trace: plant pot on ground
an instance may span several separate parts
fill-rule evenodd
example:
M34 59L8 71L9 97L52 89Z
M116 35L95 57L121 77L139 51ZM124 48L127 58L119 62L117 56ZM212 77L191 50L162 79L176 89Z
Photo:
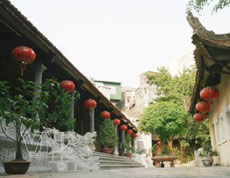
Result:
M201 157L201 158L203 165L206 167L212 166L213 162L213 156L218 156L218 154L216 150L213 150L211 144L209 140L205 142L204 142L202 146L203 151L198 155Z
M59 112L56 107L56 111L50 112L49 104L49 100L56 95L53 95L58 87L60 89L59 83L52 80L47 80L44 84L40 84L29 81L19 78L19 79L10 83L7 81L0 81L0 121L1 129L7 138L14 142L16 147L16 151L15 160L8 162L3 162L6 174L24 174L28 170L30 162L24 160L22 153L22 145L24 136L28 133L32 133L35 129L39 129L47 125L48 123L53 121L52 118L55 118L56 121L58 117L51 117L54 116L58 116L57 112ZM15 129L15 133L13 136L7 129L8 124L13 124ZM71 95L60 91L58 96L63 99L67 97L71 98ZM63 115L68 113L62 113ZM70 118L70 113L68 115Z
M114 146L116 146L118 143L118 139L115 132L115 128L112 120L106 118L100 126L98 133L97 139L97 143L101 145L102 151L105 151L109 149L112 154L111 149L113 150Z

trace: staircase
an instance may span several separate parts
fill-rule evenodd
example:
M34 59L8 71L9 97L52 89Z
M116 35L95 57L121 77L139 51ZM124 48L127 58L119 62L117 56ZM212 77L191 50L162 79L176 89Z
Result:
M123 156L117 156L110 154L99 152L94 152L93 156L98 157L99 157L99 162L100 170L117 169L134 168L141 167L145 167L131 158L130 158Z

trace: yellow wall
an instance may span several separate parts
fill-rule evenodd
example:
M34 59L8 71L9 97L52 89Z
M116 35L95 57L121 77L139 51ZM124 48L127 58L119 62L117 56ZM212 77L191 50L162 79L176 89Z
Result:
M210 130L212 145L218 151L220 160L220 165L230 165L230 139L228 129L230 130L229 126L227 126L226 121L226 116L225 111L228 106L230 107L230 76L228 75L222 75L221 82L222 83L217 86L216 86L219 90L220 91L220 95L218 99L216 100L212 106L212 110L209 114L210 124ZM222 115L224 118L222 123L224 123L220 129L219 133L223 134L223 131L226 136L225 142L223 138L218 140L222 140L218 142L216 139L216 135L215 124L217 121ZM219 120L218 124L219 122L220 124L220 118Z

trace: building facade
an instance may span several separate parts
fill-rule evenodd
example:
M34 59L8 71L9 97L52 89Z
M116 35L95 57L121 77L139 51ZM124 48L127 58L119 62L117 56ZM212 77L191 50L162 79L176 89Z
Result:
M204 88L208 86L214 87L218 89L220 94L218 98L212 101L211 110L206 114L209 120L210 126L210 130L211 142L213 149L217 150L219 156L215 163L222 165L230 165L230 101L230 69L229 65L230 59L230 34L217 34L204 28L197 18L193 16L191 12L189 12L187 18L189 23L193 29L192 41L195 46L194 56L197 68L196 79L190 106L189 113L194 114L198 112L195 106L197 102L202 101L200 97L200 91Z

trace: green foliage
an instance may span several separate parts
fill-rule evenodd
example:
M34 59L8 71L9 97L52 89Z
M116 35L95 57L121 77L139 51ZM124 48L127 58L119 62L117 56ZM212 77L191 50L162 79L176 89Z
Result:
M43 112L45 108L47 108L48 95L46 93L42 95L40 99L33 100L33 96L34 96L33 92L35 88L35 86L33 82L29 81L25 81L22 79L18 79L17 81L17 85L16 87L9 84L9 82L5 81L1 81L0 84L0 116L5 119L6 124L9 124L11 122L15 122L16 126L21 126L21 124L25 125L28 130L29 127L32 131L35 129L39 128L40 124L39 121L39 114ZM41 86L37 86L36 85L37 89L41 89Z
M151 133L159 135L162 141L167 141L183 133L185 128L183 127L185 122L188 115L186 111L180 106L174 103L166 101L160 101L153 104L152 104L147 108L145 110L140 120L139 127L140 130L146 133Z
M134 147L133 147L131 142L132 140L131 136L128 134L125 135L125 140L124 147L127 153L135 152L134 151Z
M70 94L66 92L61 89L58 82L54 80L47 80L42 84L36 84L31 81L26 81L20 78L17 81L17 86L10 85L8 81L0 81L0 116L5 119L7 124L11 122L16 122L16 125L25 125L27 129L30 128L32 132L35 129L39 129L43 126L50 126L50 124L59 130L64 131L71 130L73 126L74 120L70 115L71 109L70 105L72 98ZM33 99L35 90L43 90ZM75 99L79 99L79 95L77 92Z
M173 139L178 139L182 145L183 148L188 157L193 157L193 150L200 146L203 141L209 140L209 122L207 118L204 122L195 123L191 115L186 112L189 106L189 102L193 92L193 88L195 80L195 73L196 71L194 67L184 68L182 72L175 76L172 76L169 72L167 68L161 67L158 71L154 73L148 74L149 84L155 85L157 89L157 93L158 97L156 98L154 103L150 104L149 107L145 109L141 117L139 124L139 129L144 132L148 132L154 134L158 134L162 141Z
M194 9L198 12L199 12L204 9L205 6L209 6L213 0L189 0L188 5L188 10ZM213 11L217 12L217 11L229 6L230 4L230 0L218 0L217 4L216 2L213 8Z
M170 101L184 106L186 98L192 95L193 88L195 79L195 69L194 67L188 68L184 68L182 72L177 76L172 77L167 68L163 67L159 67L157 72L149 74L148 73L149 84L153 84L156 85L157 89L157 94L159 97L155 100L158 101Z
M210 140L206 140L208 141L202 143L203 152L198 156L205 157L209 158L214 156L218 156L218 155L217 151L212 149L211 143Z
M0 81L0 123L1 125L4 118L6 125L10 123L14 123L16 131L16 139L10 137L4 129L2 129L6 136L10 139L16 142L17 146L16 156L16 160L23 160L21 149L21 144L23 137L27 130L32 132L36 129L40 129L44 126L49 126L50 123L54 123L55 127L63 131L68 130L72 128L74 122L74 118L71 118L70 113L70 102L73 100L70 94L61 90L58 82L53 80L47 80L42 84L36 83L19 78L18 80L11 83L7 81ZM78 94L73 98L79 98L79 94ZM22 127L25 126L26 128Z
M71 105L72 99L73 99L71 94L61 89L59 82L58 82L54 80L47 80L44 82L43 89L43 93L49 93L48 110L48 112L43 112L41 113L45 116L41 117L44 118L42 124L48 123L48 126L53 127L61 131L65 131L72 130L74 125L75 119L71 117L70 112L71 114ZM75 101L79 99L81 97L80 96L78 92L73 95Z
M102 145L102 146L106 148L107 147L113 147L118 144L118 137L116 135L115 131L115 127L112 120L108 119L105 119L102 124L101 124L99 129L97 138L97 142Z

